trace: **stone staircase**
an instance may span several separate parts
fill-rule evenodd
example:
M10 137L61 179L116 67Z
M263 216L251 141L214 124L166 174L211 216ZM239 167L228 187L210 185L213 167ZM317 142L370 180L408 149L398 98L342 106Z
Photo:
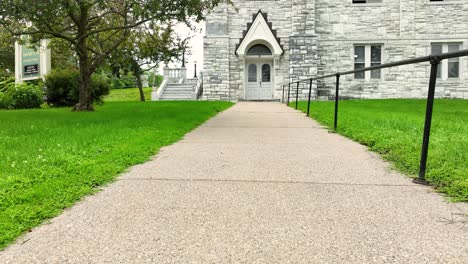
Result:
M188 83L171 83L167 85L167 86L164 90L159 100L173 101L182 100L192 100L194 99L193 95L194 91L194 86L196 86L196 83L190 82Z

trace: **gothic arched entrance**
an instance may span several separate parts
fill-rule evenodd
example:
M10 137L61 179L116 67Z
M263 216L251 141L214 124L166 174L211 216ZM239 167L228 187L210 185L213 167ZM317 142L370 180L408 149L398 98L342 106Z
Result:
M243 35L244 35L236 49L236 54L239 58L241 73L240 71L241 79L245 80L240 86L241 93L239 96L246 100L271 100L275 99L275 88L280 84L275 84L275 78L279 61L284 52L279 40L276 36L276 31L272 29L272 24L268 22L267 15L259 11L254 17L253 22L248 24L248 28Z
M245 100L272 100L274 96L273 87L273 77L274 61L271 50L266 46L262 44L256 44L247 51L245 73L246 78L245 83Z

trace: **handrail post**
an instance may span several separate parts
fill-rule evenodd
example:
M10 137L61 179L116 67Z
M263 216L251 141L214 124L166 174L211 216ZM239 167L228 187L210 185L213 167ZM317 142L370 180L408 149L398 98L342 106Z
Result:
M298 100L299 86L299 82L297 82L296 97L296 101L295 108L297 111L298 107Z
M336 75L336 84L335 101L335 105L334 122L334 128L335 132L337 129L338 117L338 113L339 95L339 91L340 79L340 75L338 72Z
M307 116L311 115L310 114L310 110L311 98L312 87L313 83L313 79L311 77L310 82L309 90L308 99L307 112Z
M419 180L421 183L425 183L426 167L427 163L428 151L430 136L432 119L434 99L435 95L435 89L436 85L438 68L440 64L440 60L435 59L431 61L431 73L430 77L428 93L426 111L424 131L422 148L421 153L420 165L419 174Z
M290 93L291 85L289 82L288 87L288 95L287 99L288 97L287 101L287 105L289 108L290 97Z
M285 85L283 85L282 88L282 94L281 103L284 103L284 99Z

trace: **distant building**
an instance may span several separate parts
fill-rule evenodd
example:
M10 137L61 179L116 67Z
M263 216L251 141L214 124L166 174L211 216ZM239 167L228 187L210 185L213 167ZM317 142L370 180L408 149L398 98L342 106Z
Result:
M468 0L272 0L268 1L248 0L235 0L235 7L224 5L220 6L207 18L204 45L204 100L279 100L282 95L282 85L289 82L326 74L431 54L468 48ZM342 96L358 98L420 98L426 96L430 69L429 63L424 63L342 77ZM436 97L468 99L468 59L461 58L443 61L439 75ZM313 95L317 97L333 96L334 78L314 84ZM306 85L300 86L300 96L305 97L308 92Z

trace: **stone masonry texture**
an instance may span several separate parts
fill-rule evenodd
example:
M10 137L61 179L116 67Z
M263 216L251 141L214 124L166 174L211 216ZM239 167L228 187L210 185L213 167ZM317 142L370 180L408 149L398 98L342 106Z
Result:
M208 16L204 48L205 65L204 100L243 100L245 90L245 59L235 54L235 50L253 16L260 10L268 15L268 20L276 31L285 52L275 63L273 76L274 84L274 98L278 101L282 96L282 87L286 83L354 68L354 45L382 45L382 63L429 55L432 43L449 44L460 44L461 48L468 50L468 0L456 0L437 2L426 0L385 0L377 4L353 4L351 0L279 0L271 1L241 0L234 3L235 7L222 5ZM422 98L426 97L430 70L429 62L381 70L381 79L356 79L351 74L342 78L340 96L355 98ZM468 59L460 58L460 78L442 78L437 81L436 98L461 98L468 99ZM313 98L320 98L321 94L330 99L334 96L335 78L329 78L314 84L312 91ZM303 100L308 94L309 83L300 83L299 96ZM291 88L291 97L295 97L296 87Z

